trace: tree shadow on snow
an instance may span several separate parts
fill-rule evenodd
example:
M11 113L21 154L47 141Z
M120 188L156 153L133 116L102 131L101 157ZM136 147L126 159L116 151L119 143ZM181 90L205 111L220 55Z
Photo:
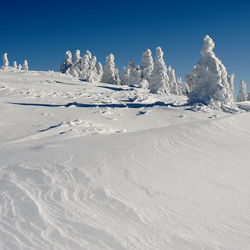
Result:
M76 83L71 83L59 81L56 80L55 82L60 84L69 85L80 85Z
M115 87L103 86L98 86L98 87L107 89L115 91L126 91L129 89L124 89L119 87Z
M186 104L179 105L172 103L167 103L156 101L158 102L150 103L131 103L117 104L111 103L91 104L86 104L75 102L68 103L63 105L57 104L50 104L30 103L23 103L7 102L10 104L25 106L29 106L48 107L63 107L67 108L73 106L81 108L147 108L156 106L167 107L184 107L188 105Z

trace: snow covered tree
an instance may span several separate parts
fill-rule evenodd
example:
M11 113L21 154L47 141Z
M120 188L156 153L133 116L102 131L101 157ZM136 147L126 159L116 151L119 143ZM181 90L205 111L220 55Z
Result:
M88 50L86 50L85 54L89 59L90 60L92 56L91 52Z
M248 92L247 102L248 101L250 101L250 92Z
M73 64L75 65L79 62L81 58L80 54L80 50L76 50L74 55Z
M126 68L127 67L123 66L122 70L121 85L128 85L129 83L128 77L128 73Z
M190 89L190 92L188 96L188 100L190 104L196 104L200 103L209 106L214 109L220 109L227 112L233 112L238 110L234 103L233 94L230 85L228 81L228 75L225 67L219 59L215 55L213 51L215 44L211 38L207 35L204 39L204 44L201 51L201 59L193 69L192 74L185 77Z
M168 78L166 65L163 58L163 52L161 48L157 46L156 50L156 54L154 66L150 79L149 84L149 88L151 93L165 94L169 94L170 92L169 83L169 78Z
M111 54L106 57L106 59L104 69L103 75L101 81L101 82L106 83L114 84L118 84L117 80L118 80L117 72L115 68L114 56L115 55Z
M65 58L60 67L60 72L65 73L66 73L66 72L69 68L70 70L73 64L72 63L72 55L71 51L68 50L65 55Z
M128 84L141 84L142 78L141 71L139 66L134 65L133 61L130 60L129 63L127 72L128 80Z
M189 94L190 90L189 86L187 82L182 82L182 80L180 80L182 83L182 94L185 95ZM188 75L187 73L185 77L187 80Z
M120 85L121 82L120 77L119 70L117 67L115 70L115 77L116 85Z
M228 81L232 94L234 94L234 79L235 75L233 74L229 74L228 77Z
M13 61L13 66L11 66L15 69L17 69L17 62L15 61Z
M78 73L76 69L74 68L70 68L72 69L68 69L67 71L69 74L75 78L78 78ZM68 72L68 71L69 71L70 72Z
M25 60L22 67L22 70L24 70L28 71L29 68L27 60Z
M18 66L18 70L21 70L22 69L22 65L20 63Z
M97 61L95 56L93 56L90 60L89 64L89 68L87 76L87 81L91 83L94 83L98 81L96 66L94 65L96 65L96 61Z
M149 81L151 76L152 70L153 72L154 64L151 50L149 49L148 49L144 51L142 57L142 63L140 69L141 67L141 73L142 81L145 80Z
M242 102L247 101L247 88L246 83L242 80L240 83L239 91L237 97L237 102Z
M3 56L3 67L9 67L9 63L7 55L7 53L4 53Z
M176 95L181 95L182 93L181 87L181 83L179 83L176 79L175 71L170 65L168 68L169 84L170 89L170 93Z
M100 82L103 74L103 68L101 63L99 61L96 66L97 74L97 81Z
M83 56L79 61L77 65L78 65L79 71L79 75L82 79L87 80L89 73L90 64L90 60L92 56L90 51L87 50Z

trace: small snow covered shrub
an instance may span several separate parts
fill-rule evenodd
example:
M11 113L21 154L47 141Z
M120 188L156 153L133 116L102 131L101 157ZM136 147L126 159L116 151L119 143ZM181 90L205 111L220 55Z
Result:
M11 66L15 69L17 69L17 62L15 61L13 61L13 66Z

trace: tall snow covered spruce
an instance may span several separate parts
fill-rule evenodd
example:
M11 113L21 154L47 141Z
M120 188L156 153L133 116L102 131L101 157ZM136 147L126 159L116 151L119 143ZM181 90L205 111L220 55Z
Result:
M229 74L227 78L228 78L228 81L232 94L234 94L234 79L235 75L233 74Z
M154 63L151 50L149 49L148 49L144 51L142 57L142 63L140 69L141 67L141 73L142 81L145 80L149 82L154 66Z
M9 67L9 63L7 55L7 53L4 53L3 56L3 66L4 68Z
M96 83L98 80L96 66L96 62L97 60L95 56L94 56L90 59L89 66L89 67L87 75L87 81L91 83Z
M74 65L78 63L79 62L81 58L80 54L80 50L76 50L74 55L73 62Z
M22 70L28 71L29 67L28 65L28 61L26 60L25 59L22 67Z
M247 91L247 87L246 83L242 80L240 83L239 91L237 97L237 102L242 102L247 101L248 97Z
M114 84L118 85L119 84L118 80L119 81L118 77L119 73L118 74L118 69L115 69L114 55L113 54L109 54L106 58L104 69L104 71L102 77L101 82L106 83Z
M170 89L170 93L174 95L181 95L183 94L182 85L181 79L176 79L175 71L170 65L168 68L169 84Z
M60 66L60 72L62 73L66 73L68 69L69 70L70 70L73 64L72 63L72 55L71 51L68 50L65 55L65 59L64 60Z
M97 76L97 82L100 82L103 74L103 68L101 63L99 62L98 61L96 66Z
M123 66L122 70L121 85L127 85L129 80L128 79L128 74L127 70L125 66Z
M213 40L207 35L206 35L204 39L204 44L201 51L201 58L199 62L194 67L191 75L186 74L186 80L188 84L190 89L190 93L188 95L188 101L191 105L194 104L200 104L207 105L214 109L218 109L222 110L226 112L234 112L238 110L234 102L231 84L228 80L228 75L225 67L219 59L215 55L213 51L215 44Z
M142 78L141 71L140 67L139 66L134 64L132 60L130 60L127 68L127 74L128 80L127 84L136 84L140 85L141 83Z
M80 60L78 64L79 71L79 75L82 79L87 80L89 68L89 65L91 57L91 53L88 51L86 51L82 58Z
M149 89L151 93L165 94L169 94L170 92L169 82L169 78L167 74L167 70L166 65L163 58L163 52L161 48L157 46L156 50L156 54L154 66L150 79L149 84Z

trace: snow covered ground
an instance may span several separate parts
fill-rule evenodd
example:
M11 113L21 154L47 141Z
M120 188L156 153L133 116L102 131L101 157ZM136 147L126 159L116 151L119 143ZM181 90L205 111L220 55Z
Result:
M185 97L152 95L142 88L101 84L94 85L52 72L31 72L0 72L0 249L60 250L64 249L165 250L220 250L250 250L250 113L228 114L219 111L195 112L187 106Z

